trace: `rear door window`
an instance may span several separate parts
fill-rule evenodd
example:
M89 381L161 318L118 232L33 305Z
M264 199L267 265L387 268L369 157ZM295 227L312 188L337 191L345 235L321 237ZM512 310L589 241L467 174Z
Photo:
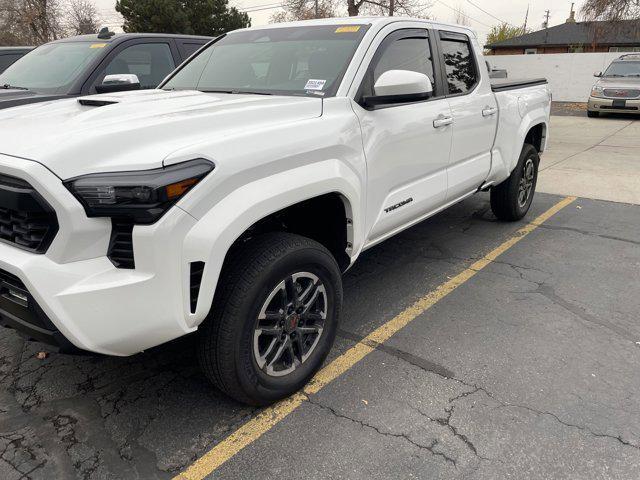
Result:
M478 70L469 38L463 34L444 32L440 32L442 54L445 70L449 94L455 95L460 94L465 94L474 89L479 80Z

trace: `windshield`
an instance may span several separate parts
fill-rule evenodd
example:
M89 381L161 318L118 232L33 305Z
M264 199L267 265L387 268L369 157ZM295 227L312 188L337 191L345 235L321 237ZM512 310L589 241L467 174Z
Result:
M345 71L368 26L363 25L294 27L239 31L223 37L199 54L163 85L162 89L197 90L205 92L254 93L289 95L316 95L327 96L334 95Z
M620 62L613 62L609 67L604 74L605 77L640 77L640 61L622 61Z
M38 93L66 94L74 81L88 63L100 53L108 44L104 43L74 42L72 43L57 43L44 45L32 51L20 59L0 75L0 86L7 84L15 87L28 88Z

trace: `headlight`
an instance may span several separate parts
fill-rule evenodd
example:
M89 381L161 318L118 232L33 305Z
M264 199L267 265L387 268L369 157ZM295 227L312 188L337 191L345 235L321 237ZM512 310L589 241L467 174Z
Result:
M69 180L63 183L80 201L89 217L107 217L127 219L137 224L153 224L175 203L215 168L208 160L200 159L151 170L86 175Z
M604 97L604 88L600 86L596 85L595 84L592 88L591 92L591 96L596 97Z

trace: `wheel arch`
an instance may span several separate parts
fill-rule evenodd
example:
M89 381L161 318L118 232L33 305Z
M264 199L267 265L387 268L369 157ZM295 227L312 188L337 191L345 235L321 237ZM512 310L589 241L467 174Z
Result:
M188 269L192 262L203 262L205 266L200 285L195 312L189 310L189 285L184 286L186 321L192 327L199 325L209 312L222 268L232 248L240 242L245 242L260 233L279 230L302 235L315 240L324 245L334 256L342 271L350 265L355 254L360 251L363 240L361 212L362 204L360 181L353 171L338 161L326 161L261 179L243 186L226 197L199 220L196 225L187 235L184 246L183 263ZM290 178L297 178L295 183Z
M543 152L546 148L547 132L547 126L546 122L541 122L530 127L524 138L524 144L530 144L534 146L539 153Z

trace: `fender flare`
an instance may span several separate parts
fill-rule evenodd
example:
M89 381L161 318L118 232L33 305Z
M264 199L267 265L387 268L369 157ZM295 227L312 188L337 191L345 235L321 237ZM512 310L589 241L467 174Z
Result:
M347 232L352 254L361 250L364 234L362 213L361 179L341 161L333 159L319 162L278 173L244 185L228 195L198 220L185 237L183 249L183 264L187 269L191 262L205 262L205 269L201 282L196 311L191 314L189 285L187 281L183 286L184 309L186 322L191 328L197 327L207 316L211 307L222 267L227 254L234 242L249 228L257 222L282 209L324 194L338 193L344 201L346 216L352 220L351 225L347 225ZM187 272L184 278L190 277Z

